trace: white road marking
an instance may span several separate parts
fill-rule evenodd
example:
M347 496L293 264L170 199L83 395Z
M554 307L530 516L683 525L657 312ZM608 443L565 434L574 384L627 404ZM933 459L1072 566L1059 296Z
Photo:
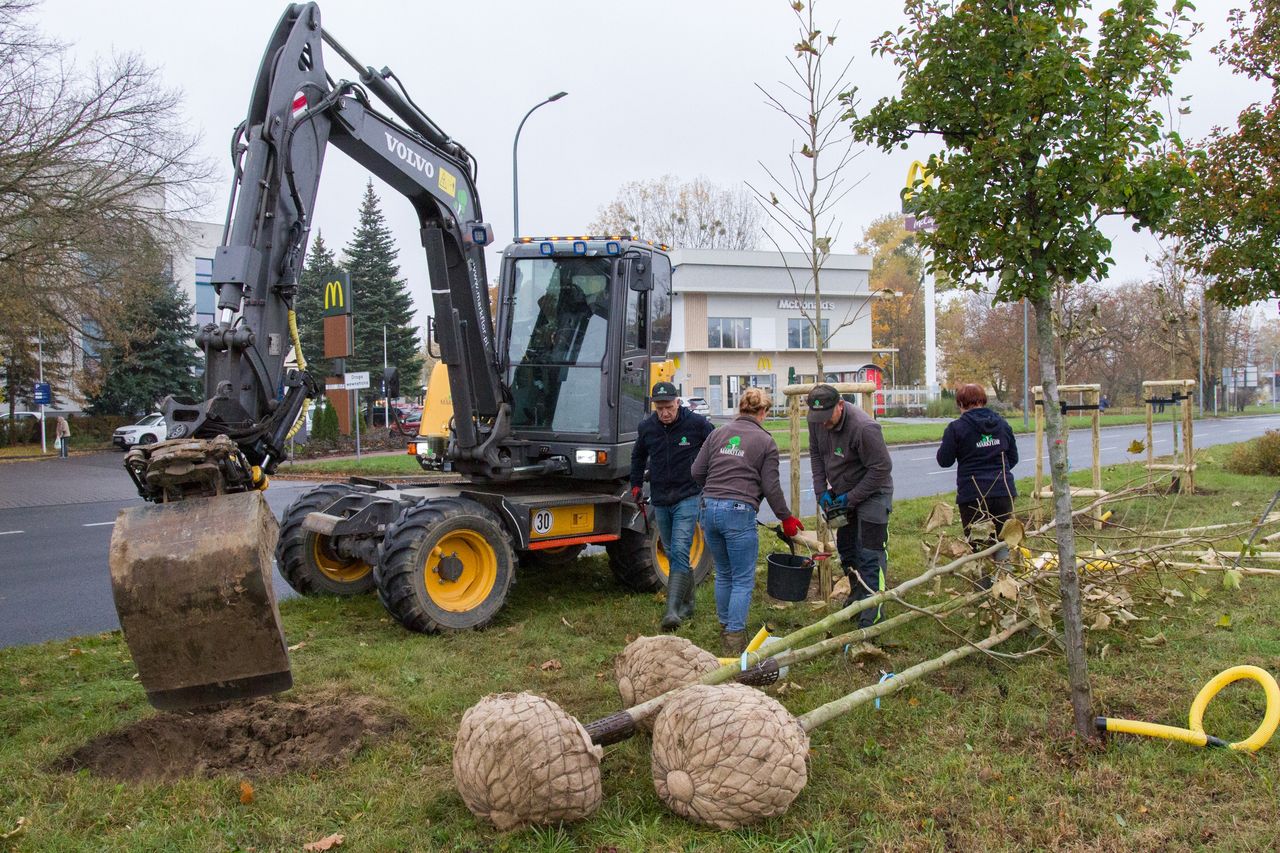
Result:
M87 523L82 526L88 527L105 526L114 525L115 521L107 521L109 522Z
M950 475L954 477L955 473L953 470L945 469L943 470L925 472L929 475Z
M1102 451L1108 451L1120 449L1118 446L1101 446L1100 449Z
M0 536L5 535L21 534L25 532L22 530L11 530L9 531L0 531Z
M913 457L907 457L906 461L915 461L936 460L936 454L929 454L929 455Z

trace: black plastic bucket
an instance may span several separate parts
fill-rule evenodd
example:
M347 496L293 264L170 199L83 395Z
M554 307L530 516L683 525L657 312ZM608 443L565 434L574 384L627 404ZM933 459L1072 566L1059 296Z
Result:
M811 558L790 554L776 553L767 555L767 594L776 599L786 601L802 601L806 599L813 572L814 562Z

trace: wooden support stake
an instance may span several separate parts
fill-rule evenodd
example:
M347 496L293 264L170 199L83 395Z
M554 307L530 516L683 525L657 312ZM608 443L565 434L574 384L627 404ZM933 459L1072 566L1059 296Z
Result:
M1146 403L1147 455L1147 482L1150 486L1154 481L1153 471L1167 470L1180 472L1179 491L1185 494L1194 492L1195 472L1193 425L1191 394L1196 384L1194 380L1149 380L1142 383L1144 401L1158 394L1179 394L1184 398L1179 401L1180 406L1171 419L1173 439L1172 459L1177 460L1181 455L1181 462L1155 464L1153 430L1154 408L1151 403ZM1179 418L1181 422L1181 436L1179 436Z

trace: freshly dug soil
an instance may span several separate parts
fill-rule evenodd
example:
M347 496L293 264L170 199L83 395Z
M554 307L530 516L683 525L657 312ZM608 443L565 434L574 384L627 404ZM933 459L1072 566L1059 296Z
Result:
M342 765L367 744L382 739L405 721L371 698L358 696L331 696L294 702L273 697L221 706L213 710L185 713L159 713L94 739L65 756L54 766L56 771L75 772L85 768L94 775L124 781L171 781L190 776L238 775L259 778L297 771Z

